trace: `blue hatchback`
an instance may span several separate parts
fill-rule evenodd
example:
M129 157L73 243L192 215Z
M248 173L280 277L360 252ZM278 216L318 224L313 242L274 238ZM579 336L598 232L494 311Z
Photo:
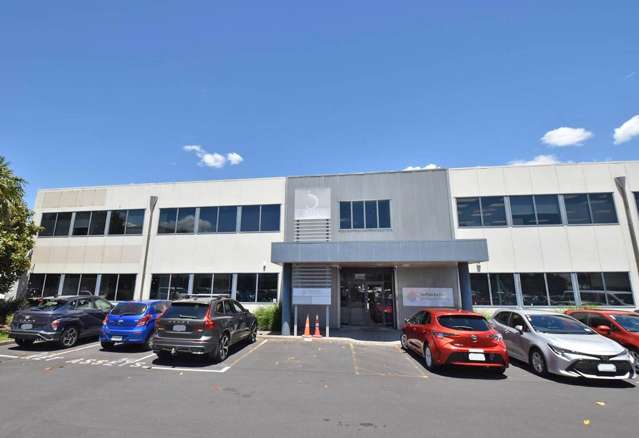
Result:
M156 321L166 310L170 305L170 301L163 301L153 300L151 301L138 301L120 302L114 307L104 320L101 330L100 337L101 346L105 349L111 348L116 344L138 344L150 349L150 344Z

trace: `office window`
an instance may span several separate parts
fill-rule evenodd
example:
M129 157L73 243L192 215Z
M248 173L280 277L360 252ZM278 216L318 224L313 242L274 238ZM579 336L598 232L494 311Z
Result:
M171 274L170 293L171 299L179 298L188 294L189 274Z
M507 224L506 219L504 196L492 196L490 197L484 197L480 198L481 202L482 218L482 222L484 226L502 226Z
M628 273L624 272L604 272L604 278L606 290L606 297L609 305L617 306L634 305L634 301Z
M346 201L342 201L339 203L340 211L340 229L351 229L352 226L351 221L351 202Z
M582 305L595 305L606 304L605 290L603 282L603 278L601 273L578 273L577 276L578 277L579 291Z
M237 282L236 299L241 302L256 302L256 274L247 274L243 273L237 275Z
M272 205L262 205L260 213L260 230L263 232L268 232L279 231L280 227L280 204L274 204Z
M61 275L57 274L46 274L46 276L43 289L42 296L46 297L49 296L54 296L58 295L59 285Z
M362 229L365 227L364 210L364 205L363 201L353 201L352 204L352 225L353 229Z
M65 274L63 283L62 288L62 295L77 295L81 276L80 274Z
M547 273L546 278L551 306L571 306L576 304L575 299L572 282L572 279L570 273Z
M107 215L107 211L92 211L91 214L91 218L89 230L89 235L104 235L105 233L106 219Z
M96 274L82 274L81 277L78 293L81 294L89 294L94 295L96 290L97 276Z
M545 306L549 305L546 288L544 273L522 273L520 276L520 281L524 306Z
M126 223L127 210L112 210L111 214L108 231L108 235L122 235L125 233Z
M193 285L193 294L211 294L212 288L212 282L213 274L194 274Z
M142 234L143 230L144 217L145 211L144 209L137 209L133 210L128 210L126 221L126 225L125 234L130 235L138 235Z
M457 198L457 205L458 223L460 227L478 227L482 225L481 216L481 210L479 198L476 197L472 198Z
M233 206L222 206L224 207L219 207L218 232L236 232L237 228L237 207Z
M213 294L231 294L232 284L232 274L214 274L213 279Z
M592 214L592 219L593 223L601 224L618 223L613 197L611 193L592 193L588 195L590 206L590 210Z
M27 289L27 297L38 297L42 296L42 293L45 280L45 274L30 274Z
M72 234L75 236L83 236L88 234L91 216L91 212L75 212L75 218L73 224L73 229Z
M241 211L241 221L240 230L244 232L251 231L259 231L260 207L259 205L254 205L250 206L242 206Z
M378 200L378 205L379 228L391 228L390 207L390 200Z
M150 299L162 300L166 300L170 299L169 294L170 274L153 274L152 277L150 289Z
M497 274L490 274L490 279L492 302L494 306L510 306L517 305L514 280L513 274L506 274L501 273Z
M563 196L568 224L590 224L592 221L588 204L588 198L586 194L567 194Z
M218 207L201 207L200 210L198 225L198 233L207 233L216 232L217 228L217 223Z
M195 218L196 208L178 208L177 220L176 233L183 234L194 233L195 229Z
M160 210L158 228L158 234L168 234L175 233L176 228L177 208L162 208Z
M54 236L68 236L69 234L71 222L72 212L65 212L63 213L58 213L55 227Z
M533 199L533 196L510 196L510 203L512 219L512 225L536 225L537 223L535 212L535 207Z
M258 281L257 302L274 302L277 300L278 282L278 273L259 273L258 276Z
M534 198L537 220L538 225L556 225L562 223L558 199L557 195L535 195Z
M116 274L102 274L100 283L99 296L105 299L110 301L114 301L116 296L117 289L118 275Z
M133 300L135 287L136 278L136 274L120 274L119 276L115 301L128 301Z
M476 274L470 274L470 279L473 305L491 305L490 296L490 292L488 280L488 274L483 274L478 273Z
M54 236L55 225L57 213L43 213L41 218L40 225L43 229L39 232L39 236Z
M365 224L366 228L370 228L373 229L378 228L377 211L377 201L365 201Z

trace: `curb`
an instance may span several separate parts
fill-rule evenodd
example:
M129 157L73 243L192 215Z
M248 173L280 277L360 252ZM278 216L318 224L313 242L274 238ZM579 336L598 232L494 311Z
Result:
M13 344L14 342L11 338L10 340L2 341L0 341L0 346L9 345L9 344Z
M315 337L306 338L302 336L288 336L263 334L258 336L261 338L285 341L312 342L329 342L350 343L360 345L366 345L388 347L393 347L401 345L400 340L392 341L369 341L343 337L329 337L313 338Z

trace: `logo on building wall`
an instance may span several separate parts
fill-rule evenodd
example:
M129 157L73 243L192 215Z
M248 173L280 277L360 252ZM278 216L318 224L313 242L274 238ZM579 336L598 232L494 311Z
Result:
M453 307L454 303L453 288L428 288L406 287L402 288L403 306L423 307Z
M331 193L330 188L308 188L304 189L295 189L295 220L316 219L330 219L330 215Z

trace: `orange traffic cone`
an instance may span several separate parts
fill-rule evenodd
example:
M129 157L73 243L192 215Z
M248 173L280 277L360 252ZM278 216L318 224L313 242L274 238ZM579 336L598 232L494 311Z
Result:
M310 337L310 324L309 315L307 314L305 325L304 334L303 336L306 337Z
M315 328L315 329L313 337L321 337L320 328L319 329L320 324L319 319L319 317L316 313Z

